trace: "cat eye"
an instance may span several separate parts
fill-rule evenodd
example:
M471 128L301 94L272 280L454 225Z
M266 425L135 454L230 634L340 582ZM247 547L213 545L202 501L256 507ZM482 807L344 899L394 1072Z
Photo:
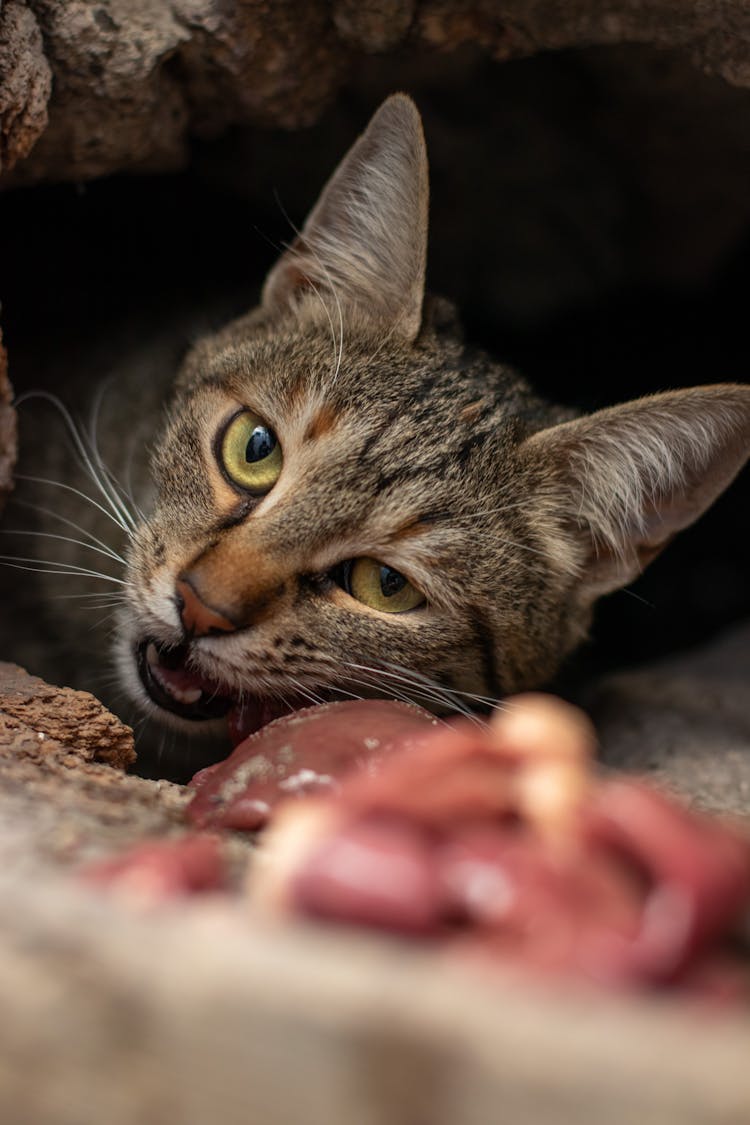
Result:
M333 573L333 577L344 590L361 603L371 608L388 613L401 613L417 608L425 603L425 596L417 589L396 569L369 557L362 557L342 563Z
M225 430L219 446L219 457L222 468L232 483L242 489L255 494L264 494L272 488L280 475L283 461L281 447L273 430L261 419L250 411L242 411L231 419Z

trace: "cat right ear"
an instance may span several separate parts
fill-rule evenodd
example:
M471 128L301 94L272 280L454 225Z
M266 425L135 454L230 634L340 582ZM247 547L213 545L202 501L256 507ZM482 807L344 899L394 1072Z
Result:
M402 93L387 98L331 177L300 233L268 275L262 295L263 306L272 312L290 307L306 292L317 292L334 314L353 308L395 336L412 343L421 327L427 248L428 202L428 174L426 150L420 116L412 100Z
M584 549L581 576L582 588L591 600L632 581L675 535L699 518L736 476L750 455L750 386L720 384L663 393L620 405L543 430L528 438L521 448L543 467L548 504L574 529Z

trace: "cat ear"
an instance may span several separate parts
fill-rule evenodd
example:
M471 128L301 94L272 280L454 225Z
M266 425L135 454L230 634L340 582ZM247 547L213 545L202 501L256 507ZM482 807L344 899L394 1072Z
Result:
M426 151L420 116L412 100L401 93L387 98L331 177L301 232L268 275L261 302L270 311L290 305L303 291L317 290L324 298L345 308L353 306L410 343L418 334L421 322L427 249L428 175Z
M715 500L743 467L750 453L750 386L729 384L694 388L655 395L608 409L541 431L526 440L523 448L544 459L545 471L562 487L558 494L571 522L583 535L588 553L582 577L592 599L632 581L678 532L694 522Z

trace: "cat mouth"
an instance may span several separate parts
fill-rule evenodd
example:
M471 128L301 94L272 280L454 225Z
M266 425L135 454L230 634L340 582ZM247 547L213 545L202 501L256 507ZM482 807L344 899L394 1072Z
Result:
M174 646L165 644L153 638L146 638L137 645L135 651L136 665L141 682L150 700L160 708L190 722L204 722L227 717L230 739L234 745L275 719L309 705L310 699L285 701L250 695L243 691L241 696L189 666L190 646L186 644Z

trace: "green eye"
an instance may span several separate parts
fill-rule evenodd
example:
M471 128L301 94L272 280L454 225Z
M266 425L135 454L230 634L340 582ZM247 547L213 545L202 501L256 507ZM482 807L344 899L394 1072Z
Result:
M371 608L388 613L402 613L422 605L425 601L424 595L411 584L400 572L370 557L362 557L343 564L340 575L340 583L352 597Z
M263 494L270 490L277 481L281 471L283 460L281 447L273 430L256 415L249 411L243 411L232 419L225 430L220 447L220 458L223 469L234 484L252 493Z

